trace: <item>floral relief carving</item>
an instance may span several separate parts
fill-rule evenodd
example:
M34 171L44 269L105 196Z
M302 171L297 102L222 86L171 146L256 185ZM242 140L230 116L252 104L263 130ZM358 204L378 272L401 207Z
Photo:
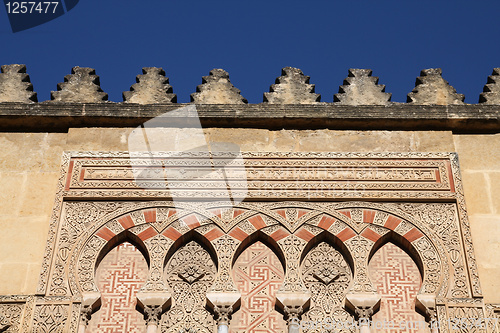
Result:
M33 329L33 333L61 333L65 331L65 326L68 319L68 305L54 304L56 305L40 305L36 306L35 311Z
M214 282L217 269L208 252L196 242L192 241L176 251L165 267L165 278L172 291L172 307L163 317L161 327L162 332L169 333L176 333L183 329L193 329L198 332L209 333L213 332L215 325L212 315L205 309L206 297L206 293Z
M342 308L342 302L352 282L352 271L341 253L326 242L322 242L311 250L305 257L302 263L302 274L304 283L311 294L311 304L309 309L303 316L303 320L310 321L321 321L328 320L332 322L335 320L350 320L350 315ZM309 330L307 331L313 333L320 332L325 332L325 330Z
M292 234L278 242L282 249L285 256L286 262L286 270L285 279L280 291L295 292L305 291L306 289L301 278L299 262L300 262L300 257L307 242L297 236Z
M233 257L237 247L240 244L235 239L227 235L223 235L212 242L213 245L217 253L218 261L218 272L214 283L210 291L217 292L237 292L236 286L235 286L230 274L231 266Z
M21 304L17 304L0 304L0 332L10 333L13 332L20 332L21 317L22 315L23 307Z

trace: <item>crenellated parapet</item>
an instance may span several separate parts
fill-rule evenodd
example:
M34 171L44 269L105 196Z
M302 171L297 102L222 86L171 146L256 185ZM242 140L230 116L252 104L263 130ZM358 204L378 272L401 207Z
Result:
M321 95L315 93L315 85L309 83L310 77L304 75L300 69L291 67L286 67L282 69L282 75L276 79L275 84L271 85L270 92L264 93L264 102L275 104L313 104L320 101Z
M26 72L26 65L13 64L11 65L5 65L1 66L0 81L0 102L13 102L30 103L37 102L37 94L33 90L33 86L30 82L29 76Z
M343 85L339 87L339 93L334 95L334 102L345 105L386 105L390 102L392 94L385 92L385 85L378 85L379 77L372 77L372 70L368 69L349 69L348 77L344 80Z
M176 103L177 99L176 95L173 93L173 89L169 82L169 78L165 77L165 72L162 68L150 67L146 67L142 69L143 74L136 77L136 83L130 87L130 91L123 92L123 98L124 102L141 104L170 103Z
M52 101L57 102L82 103L97 103L106 101L109 95L101 90L100 85L99 76L95 75L95 70L91 68L81 67L76 66L72 68L71 74L64 77L64 82L57 84L57 91L51 92Z
M407 102L422 105L448 105L452 104L457 105L464 104L465 95L461 94L458 94L454 88L442 77L442 70L439 68L433 68L429 69L421 70L421 76L417 77L415 88L408 95Z
M284 67L281 75L264 95L263 102L268 108L277 105L300 105L320 108L330 105L338 107L391 106L401 105L430 106L471 105L464 103L464 95L457 92L442 76L442 70L438 68L424 69L416 80L415 88L407 95L407 103L391 102L391 93L385 92L385 85L378 84L379 78L372 75L372 69L349 69L348 76L340 87L338 93L334 94L333 102L320 102L321 95L315 92L315 85L310 83L310 77L305 75L299 68ZM78 66L73 68L71 74L64 77L64 82L58 84L57 90L51 93L51 102L70 103L101 103L108 100L108 94L101 89L99 79L94 69ZM136 83L131 86L129 91L123 92L123 103L146 105L177 103L177 97L164 70L158 67L146 67L142 69L143 74L137 76ZM230 81L228 72L222 69L212 69L208 75L202 77L202 82L191 95L191 103L202 105L244 105L249 103ZM33 90L25 65L2 65L0 76L0 103L5 102L30 103L37 102L37 95ZM480 96L478 105L500 105L500 68L495 68L489 77Z
M490 104L500 104L500 68L494 68L492 75L488 76L487 84L484 86L483 93L480 94L479 103Z
M195 93L191 94L191 101L197 104L244 104L248 103L247 100L240 95L240 90L233 86L229 79L229 75L224 69L213 69L208 76L203 76L202 84L198 86Z

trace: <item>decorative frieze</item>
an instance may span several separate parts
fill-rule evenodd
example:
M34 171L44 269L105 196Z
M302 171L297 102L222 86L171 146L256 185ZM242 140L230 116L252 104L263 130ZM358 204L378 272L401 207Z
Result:
M232 160L221 155L198 153L175 154L175 158L170 154L159 155L152 161L146 153L143 158L136 154L132 160L126 154L111 160L83 156L74 158L70 177L65 193L65 197L82 197L103 196L96 192L110 191L123 197L152 195L156 191L165 189L167 192L156 192L163 197L168 192L172 197L203 197L216 198L227 193L228 181L234 194L240 194L253 198L280 198L287 197L303 198L317 195L324 198L332 197L374 197L383 192L389 197L405 197L426 193L440 197L452 197L453 188L449 178L448 154L438 158L422 159L423 155L415 153L414 157L403 161L386 156L377 159L377 154L356 154L359 159L354 162L348 158L342 158L343 154L316 154L312 161L307 155L279 153L267 154L242 152L243 162L224 165L225 177L219 177L219 173L213 172L211 161L218 164Z
M368 320L376 312L379 298L367 273L369 258L383 242L391 241L408 250L421 269L422 283L419 293L434 296L445 309L438 308L434 321L463 315L455 304L478 310L467 310L466 319L475 314L484 315L472 245L459 240L469 233L469 226L464 221L463 193L454 154L444 153L243 153L242 157L249 172L248 192L252 194L244 202L230 203L213 199L217 189L209 178L189 176L193 182L192 189L201 188L193 195L196 199L205 191L212 193L210 200L170 200L167 188L145 189L129 188L130 174L121 171L133 166L127 153L67 153L63 162L61 184L54 215L39 289L45 298L37 298L23 311L28 333L33 328L41 330L64 328L70 333L84 327L98 291L95 273L100 261L113 246L126 240L136 243L149 264L146 282L136 296L151 332L195 330L206 333L229 330L231 316L236 317L239 302L248 292L241 292L231 273L246 247L262 240L284 267L284 283L271 299L289 322L289 332L297 332L297 320L328 316L347 321L353 317ZM185 169L204 167L199 154L186 153L185 158L172 161L172 156L158 156L155 167ZM351 194L346 201L336 193L330 197L323 195L329 187L342 181L354 184L372 184L363 191L371 194L365 197ZM286 200L281 200L270 184L275 180L285 184L292 183L294 177L302 183L316 186L317 190L292 201L291 197L305 188L289 186ZM153 193L154 200L142 200L144 192ZM258 188L258 181L265 182L267 188ZM319 186L326 178L329 182L325 188ZM167 305L170 295L167 290L171 290L172 304Z

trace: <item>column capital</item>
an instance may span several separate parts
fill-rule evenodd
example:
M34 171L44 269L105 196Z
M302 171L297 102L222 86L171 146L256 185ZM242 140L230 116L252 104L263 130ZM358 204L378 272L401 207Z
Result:
M380 307L381 297L379 294L373 293L350 293L346 295L346 307L354 312L356 316L360 319L370 319L373 314L377 312Z
M278 291L276 295L276 306L281 312L285 313L285 308L292 309L296 309L301 308L304 312L309 306L311 297L311 293L309 291L297 292L288 292Z
M147 325L159 325L161 318L162 313L170 306L171 302L171 294L168 292L138 292L136 298L137 296L137 303L139 307L142 311L144 315Z
M100 307L101 303L101 294L98 292L87 292L82 294L82 300L80 312L80 322L86 327L91 319L92 313L96 311Z
M226 325L229 326L229 322L230 322L233 311L233 307L230 305L215 305L213 309L216 316L215 320L216 320L218 326L222 325Z
M213 312L216 321L218 326L224 325L229 326L229 321L230 323L232 313L236 311L236 309L240 307L241 301L241 294L238 292L210 292L206 294L207 300L207 305Z
M161 306L157 305L146 305L143 310L144 312L144 318L146 322L147 325L159 325L163 311Z

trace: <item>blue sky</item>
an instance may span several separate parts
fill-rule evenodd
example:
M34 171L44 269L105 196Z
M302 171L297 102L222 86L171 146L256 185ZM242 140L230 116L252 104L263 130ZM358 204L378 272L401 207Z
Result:
M163 67L180 102L189 102L189 96L212 68L223 68L228 71L232 82L251 103L262 103L262 95L280 74L282 66L300 67L316 86L316 92L322 94L322 102L332 102L349 68L371 68L396 102L406 102L406 94L412 90L422 68L443 67L443 76L461 93L465 94L467 103L476 103L486 81L494 67L500 67L500 19L500 1L403 1L327 1L304 0L300 1L254 1L122 0L81 0L75 8L59 18L40 26L12 34L4 7L0 11L0 64L25 63L40 102L50 99L50 92L74 66L94 67L100 77L102 89L108 93L111 101L120 102L122 91L128 90L143 67Z

